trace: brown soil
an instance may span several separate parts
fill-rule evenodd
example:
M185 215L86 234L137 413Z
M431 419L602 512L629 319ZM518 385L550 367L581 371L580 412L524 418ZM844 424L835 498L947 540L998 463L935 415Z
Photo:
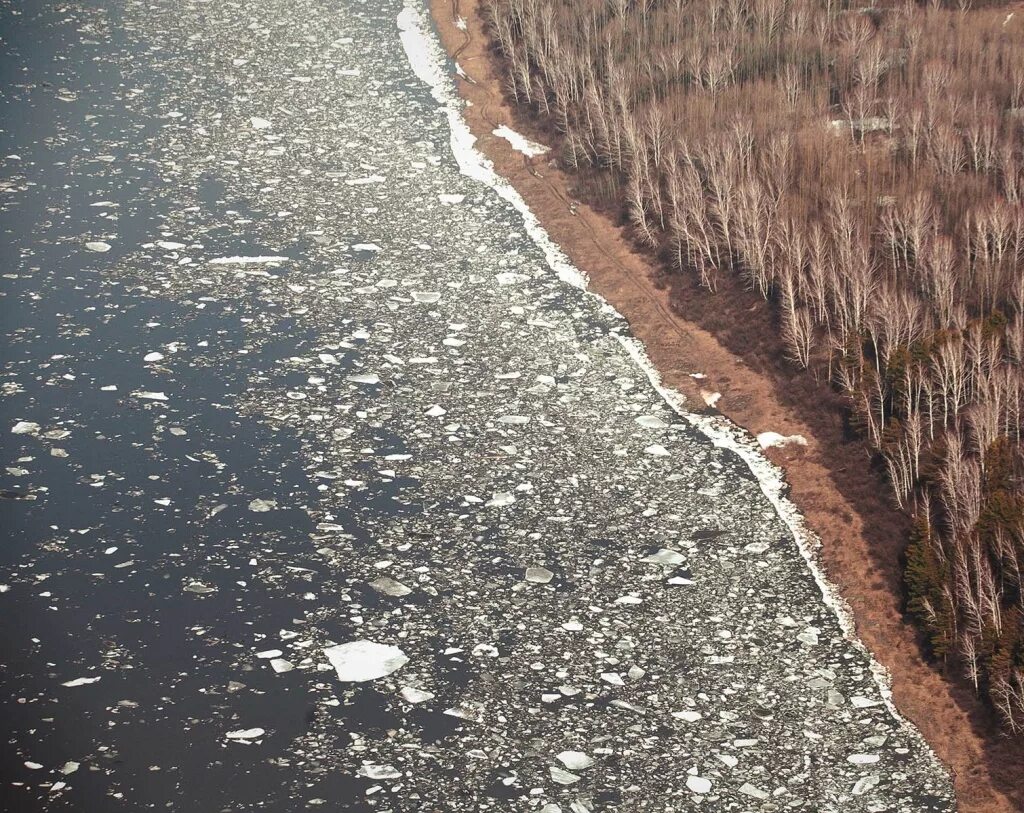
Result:
M947 674L923 658L919 637L903 612L902 557L908 521L888 500L887 490L864 445L848 431L841 397L786 363L770 308L754 295L728 283L711 295L682 275L666 273L656 259L639 253L612 214L575 201L581 179L564 173L546 156L528 160L491 131L502 123L549 144L555 136L509 106L501 90L500 67L490 47L478 9L479 0L432 0L432 11L444 45L469 78L458 83L469 105L464 113L482 151L516 188L575 265L589 275L591 287L623 313L668 385L684 393L692 404L703 404L701 390L722 393L718 408L730 419L754 433L765 431L804 435L808 446L769 450L769 456L784 469L794 501L822 542L821 559L827 573L852 608L860 637L892 675L894 700L901 712L916 725L952 774L962 813L1024 811L1024 741L1002 735L992 715L958 674ZM464 31L454 24L460 15L468 24ZM708 376L699 382L690 376L697 371Z

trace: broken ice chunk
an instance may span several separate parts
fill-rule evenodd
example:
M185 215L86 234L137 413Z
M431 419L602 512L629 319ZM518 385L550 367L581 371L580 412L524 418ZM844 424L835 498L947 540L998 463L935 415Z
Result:
M635 419L636 423L647 428L658 429L668 428L669 424L659 417L654 415L645 415Z
M324 653L336 671L339 680L346 682L363 682L377 679L388 675L402 668L410 660L402 650L396 647L364 640L360 640L324 648Z
M16 434L35 434L39 432L41 427L38 423L27 421L17 421L11 429L11 433Z
M103 241L92 241L86 242L85 247L90 251L100 253L105 253L111 249L111 245Z
M354 383L372 385L380 384L380 379L378 375L373 373L361 373L359 374L354 374L347 377L348 380Z
M706 778L694 775L689 775L686 780L686 785L692 792L700 794L706 794L710 792L712 785L710 781Z
M274 500L265 500L261 498L258 498L251 501L248 506L250 511L258 513L269 512L277 507L277 502Z
M272 128L272 122L264 118L253 116L255 117L250 117L250 123L252 128L256 130L262 130Z
M515 502L515 498L510 492L494 492L491 499L485 503L485 507L503 507L511 504Z
M440 293L436 292L414 291L412 295L414 300L417 302L425 304L430 304L437 303L441 297Z

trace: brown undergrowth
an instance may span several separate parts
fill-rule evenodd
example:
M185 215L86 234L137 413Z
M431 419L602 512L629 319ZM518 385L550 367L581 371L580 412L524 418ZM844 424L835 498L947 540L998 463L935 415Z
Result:
M804 435L807 446L768 450L769 456L785 470L791 496L822 543L821 558L826 571L852 609L860 637L892 675L894 701L903 714L915 724L952 773L961 810L970 813L1024 810L1024 747L1000 733L996 720L963 680L925 661L918 635L905 617L901 557L908 529L908 518L890 503L881 472L871 469L869 449L847 426L843 401L831 388L785 362L783 341L774 315L761 298L724 279L713 295L679 274L667 273L656 259L638 252L614 211L599 211L586 203L586 178L564 172L545 156L528 160L491 131L503 123L549 144L558 136L511 107L501 93L500 66L489 45L476 0L432 0L432 10L444 45L468 78L458 83L468 105L464 113L482 151L516 188L575 265L587 274L592 288L623 313L667 384L700 405L704 393L720 392L719 410L754 434L765 431Z

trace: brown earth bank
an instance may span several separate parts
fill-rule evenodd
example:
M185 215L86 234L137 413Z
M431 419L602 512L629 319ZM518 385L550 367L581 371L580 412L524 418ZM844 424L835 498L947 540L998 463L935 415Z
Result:
M703 404L705 394L720 393L717 409L754 434L769 431L806 437L807 445L770 449L766 454L785 471L792 498L822 543L820 555L825 571L853 610L859 636L892 675L893 698L900 711L919 729L953 776L961 812L1024 811L1024 741L1006 736L956 668L926 662L920 639L903 610L902 560L909 520L889 500L887 487L863 443L848 429L843 400L826 385L787 364L771 309L751 293L726 283L713 295L680 274L666 273L656 259L638 252L614 212L601 212L579 200L586 179L563 173L549 155L528 159L491 131L503 124L548 144L558 137L510 105L502 92L501 66L490 47L477 0L431 0L431 9L443 43L466 77L457 81L467 105L465 115L482 151L514 186L576 266L588 275L591 287L624 314L667 385L681 391L692 404Z

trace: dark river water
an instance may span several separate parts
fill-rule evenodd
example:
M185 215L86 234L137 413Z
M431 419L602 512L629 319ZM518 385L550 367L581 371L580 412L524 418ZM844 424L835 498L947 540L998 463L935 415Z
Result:
M3 811L412 811L953 810L948 777L915 731L893 714L866 652L848 636L794 537L794 520L772 490L770 468L729 428L675 410L651 381L620 316L572 283L574 272L464 142L445 65L418 6L389 2L118 0L105 4L0 0L0 231L3 478L0 502L0 695L6 730L0 754Z

